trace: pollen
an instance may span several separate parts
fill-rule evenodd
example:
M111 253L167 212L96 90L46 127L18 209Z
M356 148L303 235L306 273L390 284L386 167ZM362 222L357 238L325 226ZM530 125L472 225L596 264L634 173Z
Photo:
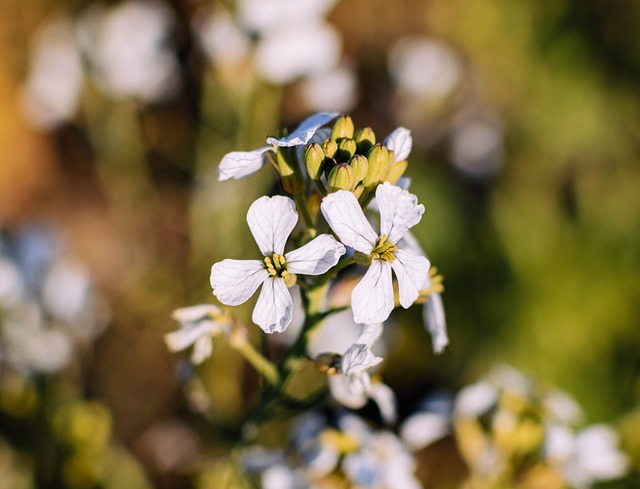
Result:
M270 256L266 256L264 259L265 266L268 272L271 277L283 277L284 274L287 274L286 267L286 260L284 256L275 253Z
M383 234L376 243L371 252L369 256L373 259L385 261L392 263L395 259L394 253L397 249L397 246L391 242L387 240L388 238L386 234Z

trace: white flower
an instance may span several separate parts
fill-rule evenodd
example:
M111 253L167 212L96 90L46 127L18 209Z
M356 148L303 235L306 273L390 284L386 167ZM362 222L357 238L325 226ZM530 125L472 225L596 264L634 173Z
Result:
M406 160L411 152L413 141L409 130L403 127L400 127L391 132L383 142L383 145L390 151L394 152L394 162L404 160Z
M291 321L293 309L292 298L285 282L292 274L319 275L324 273L337 263L339 257L345 253L345 247L329 234L321 234L302 247L284 254L285 242L299 220L293 200L280 196L268 197L258 198L251 206L247 214L247 222L263 256L263 260L240 260L226 259L213 265L211 273L211 283L214 295L224 304L233 306L242 304L252 296L259 286L264 285L253 312L253 321L268 333L284 331Z
M265 146L255 150L244 152L231 152L225 155L219 165L218 170L218 180L223 181L232 178L238 179L249 175L259 170L268 160L268 156L267 152L272 152L275 150L270 146ZM307 144L319 128L330 122L337 117L338 113L317 113L304 120L292 133L285 137L279 139L271 137L267 139L267 144L279 147L289 147Z
M368 270L361 281L357 284L352 293L351 300L355 323L372 324L386 321L394 307L394 296L391 271L394 270L398 283L400 304L405 308L410 307L418 297L419 292L427 277L430 264L426 258L405 250L398 249L396 245L403 237L409 229L419 222L424 211L424 206L417 203L417 198L405 190L385 182L376 189L376 198L380 210L381 224L381 234L377 235L366 218L356 198L351 192L342 190L328 195L323 200L321 206L322 213L332 229L345 245L367 255L372 259Z
M347 351L342 358L340 364L340 371L347 379L351 393L357 396L369 392L371 380L368 373L368 369L382 362L383 359L374 355L366 344L354 344Z
M212 354L212 342L213 336L223 333L228 333L230 329L230 321L217 306L205 304L177 309L173 312L173 318L180 322L180 329L165 335L164 338L168 348L174 352L183 350L192 345L194 346L190 360L195 364L200 364Z

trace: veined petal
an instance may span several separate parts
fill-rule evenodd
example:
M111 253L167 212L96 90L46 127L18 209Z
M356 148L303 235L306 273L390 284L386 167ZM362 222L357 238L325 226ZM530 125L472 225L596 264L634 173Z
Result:
M287 197L281 196L277 196L269 197L265 196L256 200L250 207L247 214L247 222L262 254L268 256L274 253L282 255L285 247L286 241L294 228L298 220L298 216L293 200Z
M394 307L394 297L391 274L391 267L388 262L379 260L372 260L370 267L362 279L353 290L351 298L352 308L355 322L361 324L369 324L380 323L386 320L389 316Z
M338 236L344 244L364 253L370 253L378 238L375 232L365 216L356 197L351 192L344 190L340 190L324 197L321 204L321 210L330 227Z
M320 127L330 122L338 116L338 113L317 113L304 120L292 133L285 137L278 139L271 137L266 140L267 144L285 147L297 146L306 144Z
M306 275L319 275L324 273L336 264L341 256L346 252L346 248L341 243L337 242L333 236L327 234L323 234L318 236L302 247L292 251L285 255L287 270L292 273Z
M432 341L433 351L438 354L442 352L449 342L446 325L445 315L441 295L438 293L432 293L423 307L423 318L426 328L432 336Z
M243 303L251 297L258 287L269 275L262 261L258 260L242 260L226 259L220 262L216 263L212 266L210 280L213 290L213 294L217 297L219 301L226 305L235 306Z
M409 192L387 182L377 187L376 196L381 218L381 235L387 235L389 241L395 244L406 234L407 230L419 222L424 211L424 206L417 203L417 197Z
M292 318L293 304L292 297L285 284L284 279L277 277L270 277L265 280L259 297L253 312L252 320L267 333L281 332L285 330L290 323Z
M348 375L359 374L380 363L384 360L380 357L378 357L371 351L369 346L364 344L354 344L346 351L342 358L340 365L341 374Z
M418 297L421 288L428 276L430 264L428 260L423 256L416 255L405 250L399 249L393 254L396 259L390 264L396 275L398 284L400 303L405 309L411 306Z
M357 344L363 344L372 347L375 342L379 339L382 333L383 329L382 323L378 323L376 324L367 324L363 325L362 330L356 341Z
M225 155L219 165L218 170L218 180L223 181L232 178L238 179L249 175L257 171L267 163L267 151L273 151L271 147L265 146L252 151L244 152L231 152Z
M412 138L409 130L403 127L399 127L387 136L383 143L387 149L394 152L394 161L406 160L411 152L412 146Z

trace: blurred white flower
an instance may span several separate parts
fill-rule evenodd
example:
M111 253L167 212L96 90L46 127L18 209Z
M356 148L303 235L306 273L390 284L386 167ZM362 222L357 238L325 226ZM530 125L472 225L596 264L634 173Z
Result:
M451 141L451 158L454 166L462 173L473 178L482 179L491 177L501 168L504 158L504 140L502 124L496 116L474 116L472 117L461 117L454 125Z
M319 73L309 77L302 81L301 88L300 86L303 101L309 110L324 110L337 111L343 113L350 111L355 105L357 100L358 84L357 76L352 69L345 67L339 67L328 71Z
M486 381L481 381L465 387L459 392L456 398L454 408L454 412L456 416L471 417L478 417L486 412L497 402L499 391L494 385Z
M258 198L251 206L247 214L247 220L251 231L264 257L263 260L240 260L226 259L213 265L211 272L211 283L214 295L224 304L233 306L241 304L250 298L261 284L262 289L252 316L253 321L268 333L285 331L292 319L293 304L291 295L287 289L287 283L293 274L320 275L336 264L345 251L345 247L328 234L321 234L302 247L284 254L284 248L287 240L298 220L294 202L289 198L281 196L265 197Z
M108 12L95 11L86 18L88 24L85 29L96 30L85 37L88 52L94 69L98 84L114 98L135 97L144 102L158 102L174 96L180 87L180 81L178 61L170 43L170 35L174 25L174 18L172 12L165 4L152 0L130 0L111 8Z
M20 299L24 297L25 291L25 285L19 270L11 261L3 257L0 257L0 307L6 307L16 304Z
M205 53L213 62L228 65L240 64L250 57L251 51L251 41L248 35L238 26L233 17L228 11L218 7L212 14L201 12L194 20L194 30Z
M84 79L80 48L75 38L72 20L66 17L59 17L42 26L37 32L32 44L28 75L22 93L22 104L26 117L36 126L48 129L73 118L78 111Z
M417 203L417 198L405 190L386 182L376 188L376 198L381 215L380 236L374 231L364 214L356 197L351 192L342 190L326 195L321 204L321 210L329 225L345 245L349 246L371 258L371 265L363 278L352 291L351 302L355 322L363 324L374 324L386 321L394 307L394 295L392 281L392 268L398 280L400 304L405 308L409 308L418 297L419 292L428 274L429 262L425 257L397 248L397 244L411 227L419 222L424 211L424 206Z
M248 29L255 32L262 33L279 29L283 26L298 23L303 23L325 17L337 1L335 0L239 0L238 9L240 22Z
M411 35L400 39L391 47L388 56L388 66L391 78L397 86L416 97L423 97L429 99L439 99L447 97L456 87L461 77L461 64L456 54L450 47L443 43L429 38Z
M76 261L59 257L51 266L45 278L42 291L43 307L55 317L67 322L71 322L80 315L89 302L91 290L88 271Z
M328 71L339 64L342 45L340 36L336 28L329 24L317 22L291 24L269 31L262 36L255 52L255 62L258 73L266 80L274 84L285 84L293 81L298 78L317 74Z
M219 334L229 334L231 326L231 319L216 306L208 304L202 304L178 309L173 312L173 318L180 322L180 329L165 335L164 338L168 348L174 352L183 350L192 345L194 346L190 361L198 365L211 356L213 344L213 337Z
M451 397L443 395L437 395L427 399L419 410L407 418L402 424L400 431L400 436L404 443L413 451L418 451L443 438L451 433L451 416L453 407Z

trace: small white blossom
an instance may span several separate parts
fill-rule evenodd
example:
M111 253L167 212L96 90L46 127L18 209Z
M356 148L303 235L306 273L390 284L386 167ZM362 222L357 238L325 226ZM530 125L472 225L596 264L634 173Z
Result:
M403 127L399 127L387 136L383 142L384 146L390 151L394 152L394 162L397 161L406 160L411 152L413 141L409 130Z
M377 235L365 216L356 197L349 191L340 190L325 197L321 205L322 213L332 229L345 245L367 255L372 259L368 270L361 281L357 284L352 293L351 300L355 322L362 324L373 324L382 322L388 318L394 307L394 296L392 280L392 269L398 281L400 305L405 308L410 307L418 297L419 292L427 278L430 264L426 258L405 250L397 248L397 244L412 226L419 222L424 211L424 206L417 203L417 198L405 190L385 182L376 189L376 199L380 210L381 226L381 234Z
M293 201L286 197L280 196L268 197L258 198L251 206L247 214L247 222L263 256L263 260L240 260L226 259L213 265L211 273L211 283L214 295L224 304L232 306L242 304L252 296L259 286L263 286L259 297L253 312L253 321L268 333L285 331L292 319L293 309L292 297L285 282L292 274L321 275L334 266L345 251L345 247L329 234L321 234L302 247L284 254L284 250L287 239L298 221L298 215Z
M176 331L166 334L164 338L168 348L174 352L183 350L193 345L191 360L194 364L200 364L212 354L212 340L215 335L230 332L230 321L217 306L205 304L177 309L173 312L173 318L180 322L180 329Z
M218 180L223 181L232 178L239 179L254 173L264 166L268 161L268 153L275 151L271 146L287 147L303 145L308 143L319 128L330 122L337 117L338 113L317 113L304 120L292 133L287 136L278 139L271 137L267 139L267 144L272 145L258 148L258 149L246 152L236 151L226 154L221 161L218 168Z

